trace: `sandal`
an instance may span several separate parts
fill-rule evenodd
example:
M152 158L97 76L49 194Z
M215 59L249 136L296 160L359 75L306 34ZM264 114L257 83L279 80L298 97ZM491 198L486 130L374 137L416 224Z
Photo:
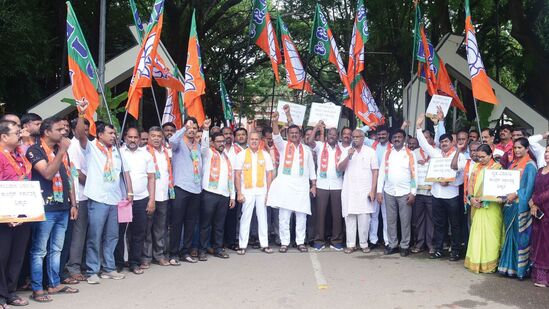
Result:
M69 286L63 286L62 288L56 291L53 289L48 289L48 294L54 295L57 294L74 294L79 292L79 290L75 288L73 288Z
M52 301L53 300L49 295L45 293L41 294L38 294L34 292L30 295L30 298L37 302L42 303L47 303Z
M10 308L7 303L0 303L0 309L8 309Z
M368 247L364 248L361 249L363 253L368 253L372 250Z
M282 245L279 250L280 253L286 253L288 250L288 246Z
M269 254L273 253L273 249L272 249L269 247L264 247L260 249L263 252Z
M12 297L11 297L6 300L7 305L15 306L17 307L22 306L26 306L30 303L29 302L16 295Z
M350 254L354 252L356 250L355 247L348 247L344 249L344 253L346 254Z
M299 245L298 244L297 249L302 253L308 252L308 248L306 246L302 244L303 245Z
M138 267L134 267L130 269L131 272L137 275L140 275L144 273L144 270L142 268Z
M180 260L174 259L170 259L169 262L170 265L173 266L179 266L182 264L178 261Z
M141 269L149 269L150 267L150 263L143 263L138 267Z
M245 255L246 251L246 249L240 249L236 250L238 255Z
M79 284L79 280L75 279L77 278L70 277L65 279L61 282L64 284L67 284L72 285Z
M158 265L163 266L169 266L172 264L168 263L170 262L164 259L160 259L158 262Z
M87 279L84 275L80 274L74 274L70 276L72 277L70 278L72 278L79 281L86 281Z

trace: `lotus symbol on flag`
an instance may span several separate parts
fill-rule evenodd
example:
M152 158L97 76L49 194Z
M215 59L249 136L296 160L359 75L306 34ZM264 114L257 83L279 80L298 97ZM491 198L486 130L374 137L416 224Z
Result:
M273 41L277 38L275 38L274 27L273 28L270 19L267 25L267 31L269 46L269 55L271 59L273 59L278 65L279 61L276 51L275 42Z
M482 71L484 71L483 63L479 53L478 47L475 35L472 31L468 31L467 36L467 56L468 62L471 78L473 78L478 75Z
M191 69L191 65L187 65L186 67L185 76L185 92L190 91L195 91L196 89L196 87L193 81L194 81L194 78L192 74L190 73L189 73Z
M333 36L331 36L330 39L331 48L334 54L337 61L337 63L338 69L341 75L347 76L346 72L345 71L344 64L338 49L337 50L337 45Z
M328 37L326 29L322 27L318 27L316 31L316 37L321 40L324 41L328 41Z
M253 16L253 19L256 24L262 24L263 21L265 17L265 12L260 10L261 9L255 8Z
M314 49L315 53L321 56L324 56L326 53L325 45L320 42L319 42L315 45Z
M305 73L297 51L295 46L290 40L286 39L284 39L284 43L288 52L293 69L294 67L294 72L298 81L300 82L304 80ZM324 47L322 44L320 46Z
M372 114L381 119L383 117L382 116L369 89L366 84L363 88L362 86L361 100L367 104L368 110L367 115L366 113L365 118L367 118Z
M149 69L150 65L152 62L151 56L154 40L155 42L156 33L152 33L148 38L145 44L145 47L138 66L138 74L145 77L150 79L151 75L151 73Z

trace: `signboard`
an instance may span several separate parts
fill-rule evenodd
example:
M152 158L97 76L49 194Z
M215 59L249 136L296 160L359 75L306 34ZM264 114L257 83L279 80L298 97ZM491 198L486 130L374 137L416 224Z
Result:
M341 106L336 105L330 102L328 103L312 103L307 126L314 126L321 120L323 121L327 128L336 128L338 127L341 110Z
M511 193L514 193L518 191L520 187L520 171L516 170L496 170L486 169L484 174L483 191L483 196L480 198L484 201L498 201L497 196L505 196Z
M451 104L453 98L448 96L437 95L433 95L426 111L426 113L427 117L432 118L436 118L437 112L437 107L439 106L441 107L445 118L447 114Z
M45 221L44 205L44 201L41 192L39 181L0 181L0 199L2 204L0 207L0 223L21 222Z
M430 161L428 171L426 176L425 181L432 182L450 182L455 181L457 172L451 168L452 156L447 158L431 158Z
M302 105L281 100L278 100L277 111L279 114L279 124L287 124L287 120L286 115L282 107L287 104L290 106L290 113L294 123L299 126L303 125L306 110L306 106Z

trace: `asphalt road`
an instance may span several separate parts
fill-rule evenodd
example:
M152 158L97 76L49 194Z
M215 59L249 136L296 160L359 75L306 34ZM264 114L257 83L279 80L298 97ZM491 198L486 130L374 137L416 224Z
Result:
M384 256L381 250L375 250L368 254L356 253L349 255L329 250L304 254L292 249L286 254L275 253L270 255L251 249L244 257L230 251L231 256L227 261L210 256L208 261L195 264L182 263L179 267L170 266L164 267L154 265L142 275L127 274L126 280L102 280L100 285L91 286L84 282L74 286L80 288L80 293L75 295L53 295L54 301L47 304L38 304L31 300L29 308L278 308L498 308L549 308L549 289L537 288L528 280L522 282L515 279L504 278L494 274L473 274L464 269L462 262L450 262L446 260L429 260L424 253L403 258L398 255ZM22 293L26 298L29 293Z

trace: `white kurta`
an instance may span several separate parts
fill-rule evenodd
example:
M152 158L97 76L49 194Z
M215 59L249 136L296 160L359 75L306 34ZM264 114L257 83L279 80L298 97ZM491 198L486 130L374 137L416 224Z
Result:
M356 214L375 213L373 202L368 199L368 195L371 191L372 187L372 171L379 169L376 153L372 148L365 145L361 147L360 153L356 150L347 166L345 171L341 196L342 198L342 214L344 218L349 214ZM348 150L343 152L341 157L340 162L344 160L348 155Z
M300 166L299 162L300 156L299 147L296 147L292 163L291 174L289 175L283 173L284 163L284 157L286 146L288 142L284 141L280 135L273 135L273 140L280 154L280 163L278 169L277 177L273 180L268 194L267 205L273 207L282 208L311 215L309 191L310 187L309 180L316 180L316 172L312 154L308 147L303 147L304 152L303 175L300 175Z

